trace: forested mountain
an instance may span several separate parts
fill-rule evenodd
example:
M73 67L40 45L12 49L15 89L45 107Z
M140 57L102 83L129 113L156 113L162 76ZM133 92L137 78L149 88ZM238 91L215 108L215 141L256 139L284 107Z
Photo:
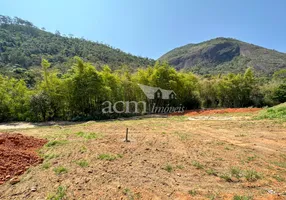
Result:
M67 36L62 34L57 30L55 34L45 31L45 28L40 29L36 27L30 22L16 17L12 18L0 15L0 73L11 77L22 78L32 86L39 75L39 69L42 57L53 63L52 68L58 69L63 74L67 72L71 67L73 57L78 56L88 62L91 62L95 67L100 68L106 64L112 69L128 68L132 71L140 67L144 67L154 65L155 61L151 59L135 56L101 43L89 41L82 38L76 38L71 35ZM177 70L191 71L197 74L201 74L240 73L244 72L249 67L253 67L255 74L262 76L270 76L276 71L286 68L286 54L264 48L237 40L228 38L218 38L196 44L189 44L175 49L162 56L158 61L166 61Z
M7 121L28 121L105 119L129 116L130 113L112 112L107 113L103 112L103 103L108 101L115 105L119 102L145 101L146 97L141 93L138 83L174 91L177 95L176 100L172 104L188 109L226 107L272 106L286 101L286 81L285 54L280 53L231 39L220 38L195 45L191 44L174 50L164 56L159 60L167 60L172 64L134 56L102 44L75 38L62 36L59 32L53 34L39 29L29 22L18 18L0 17L0 122ZM272 77L260 77L254 75L253 69L264 75L270 75L275 71ZM119 110L125 110L124 105L120 103ZM192 70L197 73L208 74L203 76L188 71ZM218 74L222 71L226 74ZM174 66L178 69L184 70L175 70Z
M0 15L0 73L18 77L28 79L34 76L38 73L35 69L40 68L41 60L43 57L53 63L53 67L58 68L64 72L70 68L71 59L75 56L78 56L98 67L108 64L111 69L117 69L125 65L130 69L134 69L140 67L144 67L154 64L154 60L135 56L103 44L86 40L81 38L75 38L71 35L67 36L63 35L63 37L58 30L55 34L45 31L44 28L40 29L36 27L30 22L16 17L12 18Z
M230 73L228 72L238 73L243 72L247 67L252 67L257 75L268 76L281 69L286 68L286 54L271 50L251 44L234 39L228 38L218 38L196 44L190 44L174 49L162 56L159 60L164 60L168 62L178 70L182 70L191 71L198 74L209 74Z

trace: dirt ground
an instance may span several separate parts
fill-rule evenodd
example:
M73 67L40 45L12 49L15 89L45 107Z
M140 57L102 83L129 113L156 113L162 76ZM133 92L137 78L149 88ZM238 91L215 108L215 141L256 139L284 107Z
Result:
M89 122L80 124L45 126L21 130L5 130L9 133L20 133L24 135L45 138L50 141L40 150L39 155L45 160L42 164L30 167L20 178L20 182L13 185L7 182L0 186L0 199L91 199L230 199L242 196L246 199L286 199L286 124L268 120L253 120L248 117L229 115L225 115L233 120L218 120L211 118L207 120L191 120L187 117L181 116L132 120L118 120L106 122ZM126 128L129 128L130 142L124 142Z

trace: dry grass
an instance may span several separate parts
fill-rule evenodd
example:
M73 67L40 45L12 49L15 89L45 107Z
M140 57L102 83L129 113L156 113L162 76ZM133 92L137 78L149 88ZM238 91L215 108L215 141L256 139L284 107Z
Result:
M190 121L185 117L178 117L102 122L91 122L62 126L56 126L10 131L50 139L50 143L38 152L45 159L43 165L32 167L27 173L20 177L21 181L12 187L8 182L0 187L0 199L44 199L54 197L61 197L69 199L110 199L115 198L132 199L208 199L212 198L223 199L245 199L242 197L286 199L282 194L286 192L286 164L286 124L266 120L262 121L246 119L241 117L237 120L202 120ZM128 126L131 142L124 143L125 131ZM267 194L270 189L282 195L279 196ZM31 187L37 187L37 192L31 192Z

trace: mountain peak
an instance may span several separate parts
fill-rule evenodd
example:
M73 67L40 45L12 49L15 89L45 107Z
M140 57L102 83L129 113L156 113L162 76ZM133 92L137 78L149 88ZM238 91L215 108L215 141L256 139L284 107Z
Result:
M201 74L212 74L232 72L237 73L242 72L249 67L253 67L256 73L263 75L269 75L278 70L286 67L286 54L282 53L255 45L240 41L236 39L230 38L219 37L207 41L195 44L189 44L174 49L160 57L159 60L163 60L168 62L178 70L186 70Z

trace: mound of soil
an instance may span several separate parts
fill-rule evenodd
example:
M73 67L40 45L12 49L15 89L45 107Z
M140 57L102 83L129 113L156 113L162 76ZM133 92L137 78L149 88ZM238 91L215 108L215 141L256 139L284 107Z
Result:
M14 177L23 174L30 166L38 164L44 160L37 155L36 150L43 146L47 141L43 139L39 139L32 137L24 136L20 134L14 134L0 133L0 185Z
M225 108L221 109L205 109L191 110L187 110L183 113L173 113L170 115L182 115L187 116L204 115L220 114L231 113L242 113L255 112L261 110L261 108Z

